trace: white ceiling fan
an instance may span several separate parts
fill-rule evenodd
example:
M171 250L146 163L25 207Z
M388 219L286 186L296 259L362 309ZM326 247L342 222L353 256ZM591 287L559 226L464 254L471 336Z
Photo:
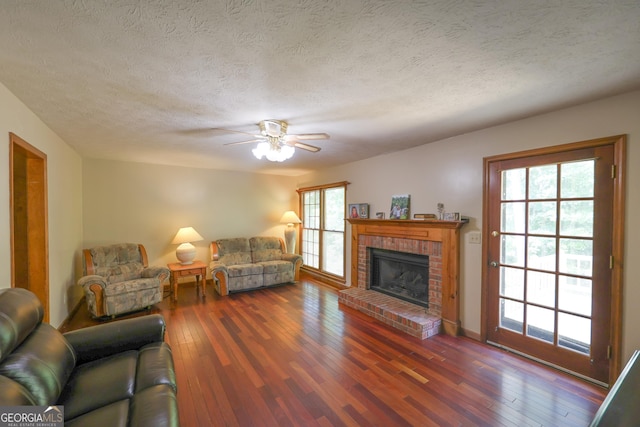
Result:
M301 141L330 139L329 135L325 133L287 134L288 122L280 120L263 120L258 123L260 134L252 134L244 132L226 129L216 129L231 132L251 135L254 139L224 144L230 146L257 142L258 144L252 151L255 156L260 160L264 155L268 160L275 161L283 161L292 157L296 148L302 149L314 153L320 151L320 147L301 142Z

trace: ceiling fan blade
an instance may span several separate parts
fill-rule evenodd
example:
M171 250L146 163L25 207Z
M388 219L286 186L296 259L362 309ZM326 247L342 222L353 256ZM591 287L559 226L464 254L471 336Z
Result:
M246 132L234 130L223 128L210 128L210 130L218 132L235 133L247 135L255 137L259 137L262 135L258 135Z
M291 145L297 148L299 148L313 153L318 152L322 149L319 147L307 144L297 141L291 141Z
M284 138L290 139L305 140L319 140L330 139L329 135L325 133L310 133L306 134L294 134L288 135Z
M227 143L223 144L225 146L239 145L258 142L263 142L266 140L263 138L259 138L261 139L255 139L243 141Z

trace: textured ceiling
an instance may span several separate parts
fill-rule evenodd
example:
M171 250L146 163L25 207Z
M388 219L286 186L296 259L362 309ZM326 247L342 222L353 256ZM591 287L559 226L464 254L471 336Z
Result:
M602 97L640 88L640 0L589 1L585 0L424 1L354 0L201 0L2 0L0 7L0 81L68 143L85 157L292 175L416 146L470 131ZM260 119L289 120L289 133L327 132L332 139L315 143L323 149L315 154L298 150L293 158L283 164L254 159L250 152L255 144L228 146L224 143L244 140L244 135L211 130L223 128L256 133Z

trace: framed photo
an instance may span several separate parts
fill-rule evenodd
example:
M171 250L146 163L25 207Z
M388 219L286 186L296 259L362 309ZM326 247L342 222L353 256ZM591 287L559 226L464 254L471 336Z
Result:
M385 213L383 212L377 212L376 214L376 218L379 219L385 219Z
M452 221L458 221L460 220L460 216L459 212L444 212L443 215L443 220Z
M360 218L359 213L359 204L349 204L348 209L348 218L354 219L355 218Z
M362 203L364 204L358 204L359 208L359 217L362 218L369 218L369 204Z
M392 219L409 219L410 215L410 195L406 194L404 195L396 195L392 196L391 207L389 218Z
M348 218L354 219L361 218L365 219L369 218L369 204L363 203L357 204L348 204Z

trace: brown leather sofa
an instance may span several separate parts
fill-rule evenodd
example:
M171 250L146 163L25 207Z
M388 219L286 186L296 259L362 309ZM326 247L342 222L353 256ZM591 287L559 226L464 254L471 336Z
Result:
M42 323L44 311L37 297L27 290L15 288L0 289L0 406L64 406L64 426L179 426L176 392L176 380L171 349L164 341L165 325L163 317L158 314L123 320L77 330L63 334L47 323Z

